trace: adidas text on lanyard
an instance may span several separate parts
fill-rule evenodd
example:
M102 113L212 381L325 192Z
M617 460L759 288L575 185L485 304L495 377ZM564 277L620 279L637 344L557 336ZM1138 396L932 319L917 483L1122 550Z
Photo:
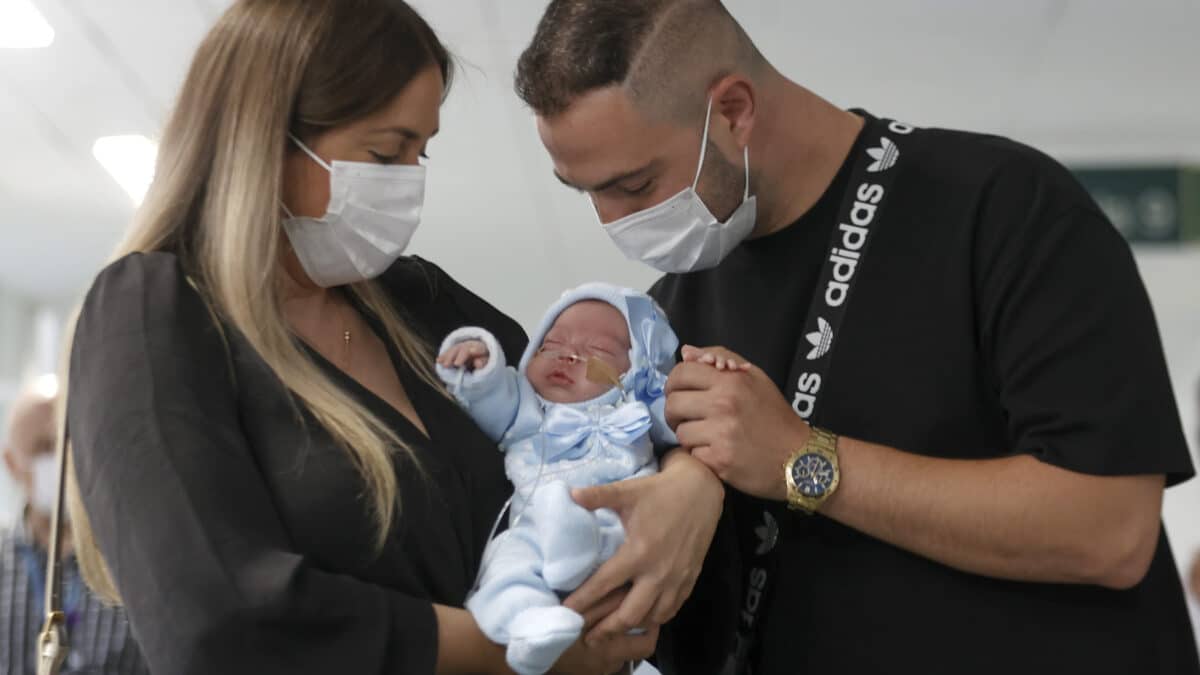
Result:
M901 162L902 138L913 133L915 127L895 121L868 119L864 133L865 149L855 158L847 191L838 210L838 219L805 324L803 339L798 347L788 379L790 386L787 395L796 413L809 422L815 422L821 392L828 387L833 353L851 299L855 281L864 262L874 230L878 228ZM752 653L755 646L758 623L778 569L776 546L781 524L793 517L778 504L752 500L762 516L740 527L739 542L746 576L735 644L721 671L722 675L746 675L753 672ZM742 513L744 519L755 511L751 509Z

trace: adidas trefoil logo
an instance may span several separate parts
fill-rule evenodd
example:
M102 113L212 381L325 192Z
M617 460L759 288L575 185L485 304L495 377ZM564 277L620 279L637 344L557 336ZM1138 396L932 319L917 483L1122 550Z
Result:
M871 148L867 150L868 155L876 161L869 165L867 171L873 173L877 173L888 170L897 163L899 156L899 150L895 143L885 136L881 138L881 145L877 148Z
M759 540L759 544L756 549L756 555L761 556L773 550L777 543L779 534L779 528L777 522L769 511L763 511L764 524L755 528L755 533Z
M828 353L831 347L834 336L831 325L822 317L818 317L818 331L806 334L806 338L813 347L807 355L807 359L811 361L819 359Z

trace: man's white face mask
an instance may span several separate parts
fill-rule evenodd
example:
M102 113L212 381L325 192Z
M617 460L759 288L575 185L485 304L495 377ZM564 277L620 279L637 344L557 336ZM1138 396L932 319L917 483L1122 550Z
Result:
M750 177L748 145L744 151L746 178L743 201L725 222L719 221L701 199L696 190L704 164L713 102L710 97L706 115L699 164L693 184L666 201L603 226L616 245L628 258L641 261L665 273L683 273L715 267L753 231L756 221L756 197L750 196Z

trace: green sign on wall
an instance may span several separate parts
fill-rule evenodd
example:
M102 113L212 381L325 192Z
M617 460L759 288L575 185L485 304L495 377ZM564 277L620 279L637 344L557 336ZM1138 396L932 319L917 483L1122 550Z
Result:
M1167 166L1153 167L1089 168L1073 170L1076 176L1115 225L1129 241L1137 243L1154 242L1177 242L1187 240L1200 240L1200 169Z

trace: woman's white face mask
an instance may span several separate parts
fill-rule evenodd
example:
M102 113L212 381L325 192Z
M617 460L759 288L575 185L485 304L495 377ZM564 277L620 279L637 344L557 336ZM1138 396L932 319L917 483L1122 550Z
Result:
M298 259L311 280L323 288L359 282L378 277L402 256L420 222L425 193L426 167L409 165L387 166L368 163L336 161L329 165L297 138L290 136L291 140L317 163L330 173L330 201L325 215L319 218L295 217L284 207L288 217L282 224Z
M693 184L666 201L602 226L616 245L628 258L641 261L664 273L683 273L715 267L753 231L756 221L756 198L751 196L748 145L744 151L746 178L743 201L725 222L719 221L704 203L696 190L704 163L713 103L710 97L706 116L699 163Z

